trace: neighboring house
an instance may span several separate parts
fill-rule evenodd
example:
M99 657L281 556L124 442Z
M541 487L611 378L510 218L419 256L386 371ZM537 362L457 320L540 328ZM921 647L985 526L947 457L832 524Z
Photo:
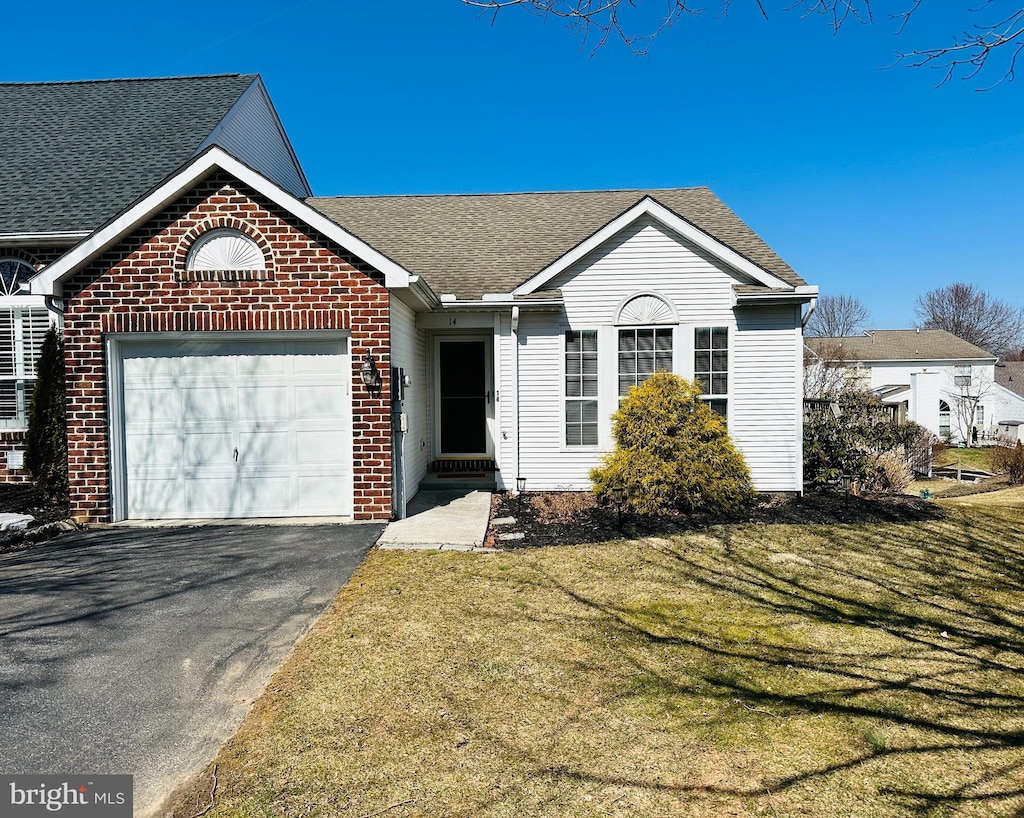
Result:
M917 422L942 438L956 442L968 440L976 428L981 439L995 437L1000 419L1024 416L1024 396L1013 393L998 382L995 356L943 330L869 330L862 335L836 338L806 338L806 345L813 355L809 365L816 368L843 372L847 381L874 391L884 402L904 405L907 419Z
M26 291L28 280L177 168L215 143L227 148L297 197L310 196L310 189L260 77L252 74L199 77L59 83L0 83L0 107L4 112L5 132L0 152L0 430L0 440L9 454L0 461L0 478L23 479L21 468L8 469L8 458L19 463L38 354L45 332L59 311L47 308L43 296Z
M526 478L528 490L587 488L589 471L611 446L610 416L627 390L662 368L701 381L710 407L724 416L761 492L799 492L802 488L801 405L802 308L818 294L707 189L444 196L308 198L233 145L205 147L140 195L128 195L77 244L51 260L31 282L32 295L61 307L68 369L69 470L73 513L79 520L328 515L380 520L399 515L431 471L492 475L499 489Z

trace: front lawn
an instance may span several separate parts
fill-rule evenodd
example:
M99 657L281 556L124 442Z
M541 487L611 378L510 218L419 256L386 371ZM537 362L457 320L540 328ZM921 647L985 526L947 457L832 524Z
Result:
M1024 811L1024 570L1022 506L943 504L947 517L906 523L724 525L661 537L491 554L374 551L276 678L216 763L217 786L209 816L702 816L1012 816ZM211 803L212 767L177 803L178 818L195 815Z

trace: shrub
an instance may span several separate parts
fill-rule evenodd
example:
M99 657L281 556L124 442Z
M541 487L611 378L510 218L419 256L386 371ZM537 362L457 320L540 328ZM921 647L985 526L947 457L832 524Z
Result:
M913 480L913 474L906 456L900 451L890 450L869 456L866 474L862 483L862 490L873 493L882 493L899 494L905 492L908 487Z
M629 392L612 418L615 449L605 457L604 464L591 472L594 492L602 502L612 499L612 488L618 485L624 489L624 508L637 513L659 514L670 511L725 513L740 508L754 497L748 468L728 435L724 421L701 400L699 386L670 373L657 373Z
M898 493L904 491L912 476L912 470L927 471L935 438L927 429L913 422L893 422L887 406L868 393L848 389L833 403L834 411L817 411L806 419L804 426L804 481L812 488L825 488L835 484L843 474L850 475L868 491L883 493ZM893 456L879 460L887 452Z
M992 452L992 466L994 471L1004 473L1011 485L1019 485L1024 483L1024 447L1018 439L1015 445L1001 438Z
M65 375L62 338L52 326L44 339L37 365L37 377L29 412L25 460L26 466L36 485L51 499L65 499L68 493L67 452L65 397Z

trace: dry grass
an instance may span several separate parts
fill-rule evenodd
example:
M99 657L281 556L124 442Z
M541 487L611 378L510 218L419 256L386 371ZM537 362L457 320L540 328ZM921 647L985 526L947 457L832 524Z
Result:
M954 507L946 519L907 524L722 526L675 536L485 555L375 551L298 650L218 759L219 788L212 816L632 816L1012 816L1024 812L1023 526L1019 507ZM208 801L208 782L202 782L178 804L177 816L192 816Z
M958 460L963 468L977 469L992 472L992 447L972 448L964 448L950 447L943 450L936 458L934 464L936 466L957 466Z

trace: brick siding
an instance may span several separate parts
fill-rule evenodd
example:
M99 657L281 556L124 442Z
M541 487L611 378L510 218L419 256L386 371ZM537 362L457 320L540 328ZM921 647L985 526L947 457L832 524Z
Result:
M112 512L108 430L107 383L104 336L111 333L350 330L353 428L353 518L384 521L391 516L391 477L389 296L382 275L226 174L220 172L204 181L65 283L64 335L67 370L69 475L72 515L80 522L110 521ZM185 257L193 241L206 230L219 227L235 228L252 237L265 255L266 272L251 279L231 274L196 277L185 273ZM380 393L371 396L360 379L359 368L367 349L372 353L384 381Z

